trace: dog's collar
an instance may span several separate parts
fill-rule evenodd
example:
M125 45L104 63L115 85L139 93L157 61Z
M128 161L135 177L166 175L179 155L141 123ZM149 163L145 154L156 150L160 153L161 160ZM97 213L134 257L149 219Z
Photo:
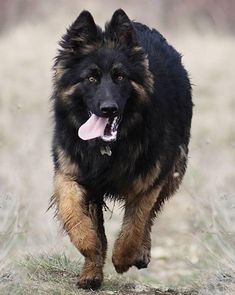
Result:
M101 146L100 147L100 151L101 155L105 155L110 156L112 155L112 151L110 146L108 145L104 145L106 146L103 145Z

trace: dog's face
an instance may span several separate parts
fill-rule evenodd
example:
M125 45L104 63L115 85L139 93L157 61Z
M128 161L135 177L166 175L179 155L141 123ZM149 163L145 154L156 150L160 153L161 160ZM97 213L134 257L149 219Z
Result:
M127 101L130 96L132 90L131 81L131 73L128 67L128 61L124 54L117 54L114 49L101 48L83 60L77 67L78 78L79 82L77 86L76 93L81 96L91 120L80 128L79 137L86 139L86 136L91 137L98 135L101 136L104 141L111 141L116 139L118 127L122 117ZM96 125L100 125L99 133L88 131ZM90 127L89 123L93 125Z
M85 59L79 66L79 78L80 83L79 87L84 101L90 111L100 117L111 117L122 114L127 100L130 95L131 87L130 72L127 65L128 61L123 54L118 54L113 50L102 48Z
M81 13L77 19L68 30L61 43L62 49L56 60L55 69L56 70L55 81L63 91L63 100L66 101L70 108L70 113L73 117L73 122L83 121L79 128L79 137L85 140L89 140L100 136L104 141L111 141L116 140L119 126L124 113L126 111L128 102L135 96L145 96L146 72L148 70L146 62L146 57L143 50L138 44L135 31L132 23L127 16L122 10L118 10L114 14L109 24L107 24L104 32L95 24L93 18L89 12L85 11ZM81 110L83 114L81 119Z

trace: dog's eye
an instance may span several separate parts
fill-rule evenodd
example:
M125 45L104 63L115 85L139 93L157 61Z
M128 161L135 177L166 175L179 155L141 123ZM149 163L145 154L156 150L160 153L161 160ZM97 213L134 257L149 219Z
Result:
M118 81L122 81L124 78L124 76L122 75L118 75L117 78Z
M91 76L89 77L88 78L89 82L92 83L96 83L97 81L97 79L95 77Z

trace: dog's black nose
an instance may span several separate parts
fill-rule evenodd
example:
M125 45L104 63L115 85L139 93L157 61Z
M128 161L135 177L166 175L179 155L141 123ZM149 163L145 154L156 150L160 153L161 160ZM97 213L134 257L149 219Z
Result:
M105 115L112 116L116 115L118 112L118 107L116 103L112 102L113 103L107 102L105 102L101 104L100 107L101 112Z

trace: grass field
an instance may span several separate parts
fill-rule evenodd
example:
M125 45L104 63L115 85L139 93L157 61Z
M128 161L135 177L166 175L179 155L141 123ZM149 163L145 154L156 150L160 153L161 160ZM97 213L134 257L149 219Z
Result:
M137 286L140 294L159 294L151 288L189 288L201 295L235 294L235 164L235 85L235 61L233 57L235 50L235 36L217 33L208 30L201 34L189 28L182 31L161 31L167 38L183 55L183 61L190 74L192 83L195 103L188 170L182 186L178 193L166 204L165 209L153 229L152 261L147 270L138 271L133 269L122 277L116 275L111 263L111 246L119 230L121 219L121 212L116 204L112 213L106 211L106 222L107 234L110 244L106 268L107 275L102 292L107 295L119 292L126 294L137 292L132 285ZM46 212L52 189L53 170L50 155L50 145L52 129L49 98L51 91L51 72L52 60L56 52L57 42L66 27L73 19L77 11L59 11L46 19L20 23L0 35L1 66L0 77L0 260L0 294L68 294L82 294L82 292L76 293L75 278L78 272L81 258L65 236L61 234L59 226L53 218L53 211ZM103 23L108 14L97 14L98 22ZM157 20L151 21L151 17L147 23L157 27ZM145 288L143 284L152 284L150 289L140 289ZM124 280L124 287L120 287L119 282ZM112 210L114 204L108 204ZM92 9L97 9L93 4ZM132 291L127 286L132 286ZM114 8L108 7L108 11Z

